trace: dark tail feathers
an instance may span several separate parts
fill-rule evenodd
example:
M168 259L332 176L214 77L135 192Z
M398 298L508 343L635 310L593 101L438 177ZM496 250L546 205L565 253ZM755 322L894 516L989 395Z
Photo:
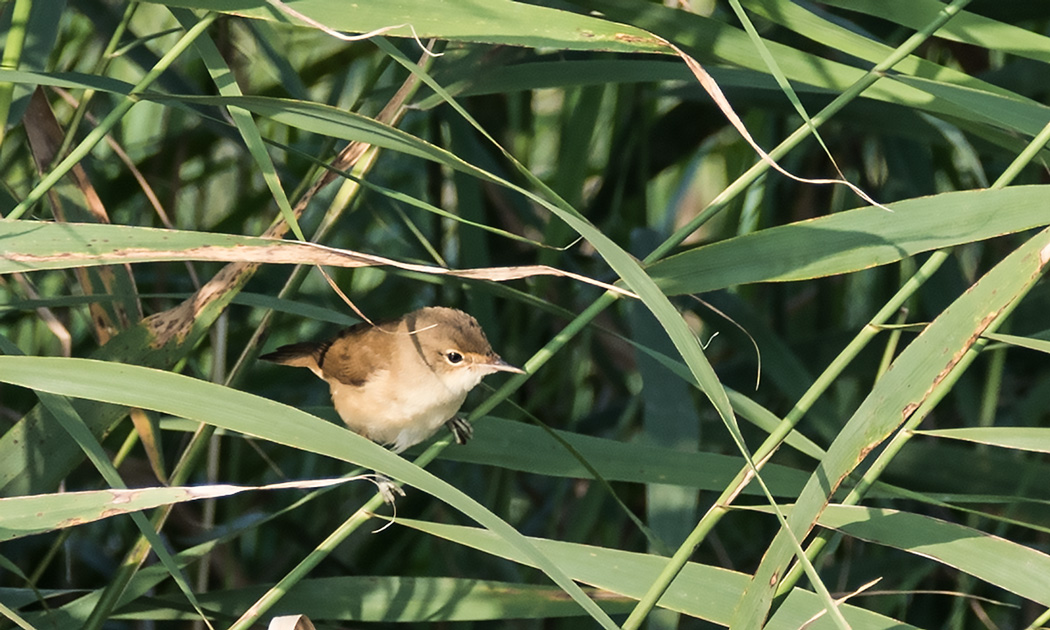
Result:
M320 349L321 344L310 342L304 342L283 346L270 353L260 356L259 359L280 364L309 368L317 365L317 354Z

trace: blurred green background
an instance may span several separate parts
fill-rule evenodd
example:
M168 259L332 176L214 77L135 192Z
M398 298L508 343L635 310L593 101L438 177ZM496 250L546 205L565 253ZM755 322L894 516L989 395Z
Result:
M43 628L203 628L196 605L219 627L262 627L273 614L303 613L321 628L401 623L447 627L801 628L830 601L882 580L805 627L1034 628L1050 623L1048 366L1050 294L1038 279L1048 258L1050 213L1046 143L1050 135L1050 6L1042 3L905 1L542 2L187 0L150 2L11 0L2 6L0 264L0 626ZM425 444L407 453L436 477L343 434L323 383L306 372L254 361L278 345L330 336L359 319L314 267L275 263L282 244L247 237L296 235L396 261L456 269L546 265L636 292L629 299L572 278L536 275L500 283L389 267L324 267L338 286L370 319L395 316L425 305L457 306L478 318L497 352L530 374L491 377L467 399L477 434L467 446ZM75 506L64 492L168 485L257 485L341 476L358 469L350 461L412 484L387 528L371 483L250 492L212 500L157 498L137 522L114 511L122 502L100 493ZM755 141L797 178L848 180L892 211L870 205L844 185L797 181L769 168L669 44L704 66ZM802 576L769 501L774 497L812 561L811 577ZM737 496L747 459L755 454L769 497L754 480ZM335 158L353 140L366 152L351 164ZM282 598L257 599L281 580L295 589ZM335 181L310 188L327 171Z

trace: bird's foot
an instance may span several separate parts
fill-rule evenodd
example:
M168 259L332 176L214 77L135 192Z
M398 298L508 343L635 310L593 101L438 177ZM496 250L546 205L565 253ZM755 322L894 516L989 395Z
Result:
M444 424L453 433L455 440L458 444L466 444L473 434L473 429L469 422L455 415Z
M377 472L374 476L373 480L377 487L377 490L382 497L385 503L393 506L398 496L404 497L406 495L405 491L390 478L382 474Z

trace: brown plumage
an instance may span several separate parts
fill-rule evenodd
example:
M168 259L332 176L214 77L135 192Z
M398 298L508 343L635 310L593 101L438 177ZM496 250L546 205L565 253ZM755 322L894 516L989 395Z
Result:
M334 406L348 427L360 434L381 444L392 445L395 452L400 452L432 435L442 424L447 424L461 443L470 436L470 425L455 416L469 392L486 375L498 371L523 372L504 362L493 350L476 320L462 311L443 307L427 307L375 326L364 323L347 328L332 339L317 343L310 342L287 345L259 358L267 361L309 369L329 384Z

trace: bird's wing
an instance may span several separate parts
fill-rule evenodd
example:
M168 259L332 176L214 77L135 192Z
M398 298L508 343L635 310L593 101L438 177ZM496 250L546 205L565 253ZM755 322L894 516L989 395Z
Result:
M385 326L375 327L367 323L361 323L346 329L330 342L321 354L320 363L325 379L333 378L345 384L356 386L361 386L392 360L396 334Z

